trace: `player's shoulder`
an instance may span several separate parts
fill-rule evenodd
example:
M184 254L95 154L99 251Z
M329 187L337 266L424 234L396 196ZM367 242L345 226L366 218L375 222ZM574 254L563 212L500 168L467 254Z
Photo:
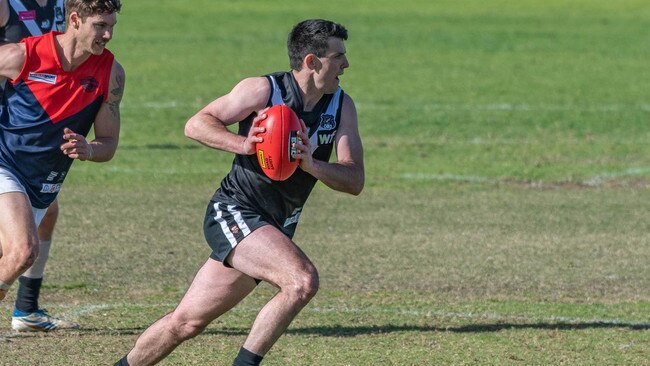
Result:
M230 94L237 95L247 96L252 99L266 99L270 94L271 88L269 83L265 77L261 76L256 76L254 77L248 77L243 79L239 81L233 89Z
M347 93L343 91L342 92L343 96L341 97L343 98L342 100L344 104L347 103L355 104L354 103L353 98Z
M357 113L355 104L351 96L344 92L341 103L341 117L342 121L346 124L352 123L356 123L357 119Z
M17 43L10 42L8 43L0 43L0 51L4 56L4 54L12 56L20 56L24 57L26 52L26 48L25 43L21 42Z
M26 58L26 49L24 43L7 43L0 46L0 69L3 76L12 78L16 77L22 68Z
M111 73L112 77L124 79L126 73L125 70L121 64L115 59L114 58L111 67Z
M237 85L238 87L255 90L262 90L269 89L270 87L269 83L266 77L262 76L256 76L252 77L248 77L241 80Z
M348 109L353 108L351 109L355 109L355 103L352 97L347 93L343 92L342 101L342 107Z

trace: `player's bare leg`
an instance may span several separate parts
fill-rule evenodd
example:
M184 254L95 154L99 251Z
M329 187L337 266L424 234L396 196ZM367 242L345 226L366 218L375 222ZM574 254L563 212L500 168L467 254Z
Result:
M12 327L15 331L28 332L48 331L70 329L76 329L80 327L79 324L49 314L45 309L41 309L38 304L46 263L48 259L54 229L58 215L58 205L56 199L45 211L38 227L39 245L39 253L33 264L18 279L18 286L16 298L12 315Z
M39 240L44 241L48 241L52 240L55 226L58 219L59 211L58 199L55 199L50 205L47 209L46 213L38 227L38 232Z
M32 265L38 254L39 244L36 227L33 215L33 210L27 197L24 193L18 192L9 192L0 194L0 236L0 288L0 299L4 297L9 286L26 270Z
M263 356L283 333L296 315L316 293L318 286L318 276L315 268L306 256L294 243L278 230L270 226L265 226L253 232L239 244L230 256L231 263L236 269L229 268L216 261L209 259L198 272L192 284L176 309L159 320L147 329L140 337L127 357L129 365L136 366L153 365L170 353L182 342L199 334L212 321L233 307L249 294L256 286L254 278L262 279L278 287L280 291L263 308L258 315L244 346L250 352Z
M175 310L162 318L148 328L138 339L134 347L129 353L127 359L131 366L153 365L169 354L182 342L195 336L202 332L207 325L215 319L232 308L248 295L257 285L254 279L234 269L226 267L221 263L209 258L206 263L200 268L188 290Z
M315 267L303 252L287 237L276 228L268 225L254 231L237 246L231 255L231 262L233 267L251 276L268 282L279 288L279 292L261 309L243 346L247 350L259 356L264 356L283 333L297 314L311 300L318 290L319 283L318 274Z

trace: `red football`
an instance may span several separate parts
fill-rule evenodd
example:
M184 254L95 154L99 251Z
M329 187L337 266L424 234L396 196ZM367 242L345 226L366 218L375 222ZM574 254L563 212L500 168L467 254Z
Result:
M258 161L264 173L272 180L281 181L288 179L295 171L299 164L299 159L293 159L291 156L292 144L296 142L297 138L297 132L301 130L301 124L295 112L289 107L285 105L274 105L266 111L267 118L261 121L259 126L265 128L265 132L259 133L258 136L263 138L262 142L256 144L256 150Z

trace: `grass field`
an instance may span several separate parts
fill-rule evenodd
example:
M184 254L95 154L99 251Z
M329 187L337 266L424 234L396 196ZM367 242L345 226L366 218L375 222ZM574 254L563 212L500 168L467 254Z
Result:
M351 33L346 44L351 65L342 78L342 86L356 101L365 151L367 184L360 197L351 197L317 186L306 208L295 239L319 268L322 289L266 357L265 365L650 365L650 148L650 7L646 0L506 1L330 1L326 3L278 1L126 1L110 48L128 72L120 146L114 160L107 164L75 163L60 199L62 211L41 300L44 307L84 325L77 333L16 334L9 329L13 292L0 306L0 365L110 365L129 350L137 336L156 319L173 309L209 252L200 228L206 203L231 163L232 155L206 149L182 136L186 118L244 77L288 69L284 38L293 24L305 18L324 17L344 23ZM162 365L230 365L257 312L274 291L263 284L244 303L212 324L205 333L182 345Z

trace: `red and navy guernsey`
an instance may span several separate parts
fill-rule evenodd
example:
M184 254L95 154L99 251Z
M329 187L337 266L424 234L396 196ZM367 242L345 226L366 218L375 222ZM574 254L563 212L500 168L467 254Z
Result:
M107 99L110 76L114 55L105 48L101 55L92 55L82 64L71 71L64 71L55 48L54 37L60 33L52 32L38 37L30 37L23 40L26 50L25 62L18 77L7 82L0 106L0 166L12 172L21 182L26 189L33 207L46 208L56 197L73 161L60 150L60 145L64 143L63 131L66 126L75 132L86 136L90 129L102 104Z

